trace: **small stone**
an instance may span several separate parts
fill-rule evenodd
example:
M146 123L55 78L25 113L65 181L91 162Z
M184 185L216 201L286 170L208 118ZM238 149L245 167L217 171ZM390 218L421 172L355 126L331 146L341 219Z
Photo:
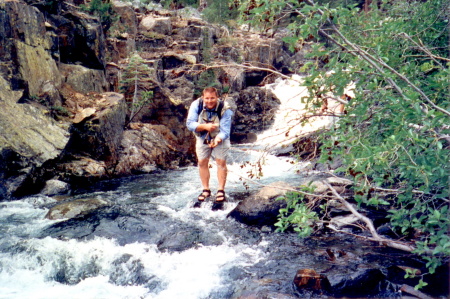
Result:
M326 291L331 289L331 285L326 276L322 274L318 274L315 270L311 269L302 269L297 271L297 273L294 279L294 283L296 287L300 290L306 289L307 290L322 290Z
M51 196L60 194L64 194L68 192L71 186L67 183L59 180L53 179L47 181L45 186L41 191L40 193L44 195Z

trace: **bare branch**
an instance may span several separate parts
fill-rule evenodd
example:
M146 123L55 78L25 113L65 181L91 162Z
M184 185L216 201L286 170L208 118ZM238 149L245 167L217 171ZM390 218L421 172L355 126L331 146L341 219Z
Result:
M393 248L399 249L404 251L411 252L416 249L414 246L404 243L396 241L381 237L377 232L371 220L358 212L354 207L354 206L349 203L342 197L339 194L328 182L324 181L323 182L332 192L334 196L340 200L349 211L366 224L369 230L373 237L363 237L369 240L379 242L386 246Z
M444 69L444 66L436 59L438 59L446 61L450 61L450 59L445 58L437 56L431 53L427 48L413 40L409 35L403 32L399 35L404 37L416 45L420 50L424 52L434 61L442 68Z
M261 67L254 66L250 64L214 64L210 65L200 64L196 64L192 66L200 66L204 68L205 70L215 68L240 68L249 70L253 70L266 71L276 75L282 78L290 80L299 83L299 85L303 85L304 82L283 74L273 69ZM327 98L331 99L343 104L348 104L348 101L345 100L338 97L334 97L328 96Z

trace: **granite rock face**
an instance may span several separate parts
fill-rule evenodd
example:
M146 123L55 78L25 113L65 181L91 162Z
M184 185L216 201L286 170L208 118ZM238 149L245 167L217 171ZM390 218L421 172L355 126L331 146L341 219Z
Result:
M12 91L4 79L0 76L0 167L0 197L7 197L17 191L32 174L34 169L40 167L46 162L57 158L66 146L69 139L69 135L68 130L47 116L47 111L41 108L26 104L17 104L16 102L21 96L23 92L17 91Z

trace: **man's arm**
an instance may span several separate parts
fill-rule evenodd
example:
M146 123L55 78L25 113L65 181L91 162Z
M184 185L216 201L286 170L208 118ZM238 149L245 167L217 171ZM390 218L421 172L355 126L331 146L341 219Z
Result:
M198 107L199 101L198 99L193 102L192 103L189 109L188 116L187 115L186 125L189 131L193 132L197 131L198 125L199 127L198 116L199 118Z
M231 109L227 109L224 113L220 121L220 133L215 137L221 140L219 142L226 139L230 137L231 125L232 120L233 112Z

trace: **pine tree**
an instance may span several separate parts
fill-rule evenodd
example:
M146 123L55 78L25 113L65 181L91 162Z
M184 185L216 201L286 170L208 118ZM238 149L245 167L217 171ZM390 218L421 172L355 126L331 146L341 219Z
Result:
M121 76L120 86L120 90L125 96L125 98L129 104L129 116L130 122L136 115L150 100L153 96L153 92L149 89L152 87L154 80L154 71L147 65L142 57L138 53L134 53L130 58L127 66L124 70Z

